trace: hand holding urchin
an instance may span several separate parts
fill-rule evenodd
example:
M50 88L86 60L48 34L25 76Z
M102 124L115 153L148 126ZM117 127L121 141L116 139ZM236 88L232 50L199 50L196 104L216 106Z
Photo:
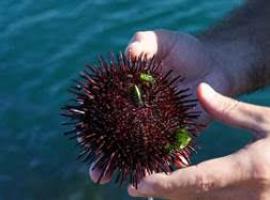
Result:
M116 59L112 55L109 62L101 58L98 67L88 66L81 74L82 80L77 82L75 86L71 88L71 92L75 95L75 104L64 106L64 110L63 114L72 120L71 124L75 127L68 133L73 134L71 138L77 138L82 150L79 157L85 160L95 163L94 168L98 167L101 171L99 182L105 173L119 172L115 181L121 183L128 178L134 186L148 173L159 172L168 172L172 171L174 166L179 167L187 166L194 142L199 125L193 120L198 117L198 113L194 109L196 104L196 100L190 98L189 89L177 89L183 79L180 75L173 77L173 70L165 71L161 63L154 58L147 60L144 55L132 60L124 56L120 53Z

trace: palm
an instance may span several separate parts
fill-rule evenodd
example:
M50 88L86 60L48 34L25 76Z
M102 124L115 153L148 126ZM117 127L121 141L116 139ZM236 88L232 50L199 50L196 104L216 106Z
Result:
M127 48L126 53L130 56L137 56L141 54L146 54L149 58L155 55L163 62L164 66L169 69L173 69L177 74L181 74L185 79L182 85L179 85L179 88L190 88L195 98L196 96L196 92L198 84L202 82L208 82L219 91L224 92L226 91L225 88L219 88L224 87L225 83L221 83L224 75L219 72L214 60L212 54L205 45L204 45L196 38L188 34L181 33L177 32L165 31L157 31L155 32L149 31L147 32L139 32L135 34ZM199 121L203 123L208 123L209 119L208 115L202 109L199 104L196 109L202 111Z

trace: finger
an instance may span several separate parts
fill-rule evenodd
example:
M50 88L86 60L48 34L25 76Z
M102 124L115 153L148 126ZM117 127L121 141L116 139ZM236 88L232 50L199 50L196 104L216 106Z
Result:
M139 56L142 54L149 58L156 54L158 50L158 41L156 32L152 31L145 31L143 32L137 32L132 38L127 47L125 52L127 56L134 58Z
M133 37L129 43L125 51L125 54L130 57L137 57L141 55L142 54L146 56L147 58L151 58L155 55L161 59L163 59L172 47L173 46L177 36L176 33L168 31L163 30L159 30L157 31L149 31L137 32Z
M139 184L137 189L132 186L129 186L128 191L129 194L134 197L145 197L150 196L162 198L167 198L174 199L177 197L182 197L187 200L189 196L199 195L209 191L216 191L217 189L224 188L234 183L237 183L249 179L252 173L252 167L251 163L250 158L247 154L247 152L243 150L243 151L224 157L203 162L198 165L182 169L176 171L170 175L160 174L155 174L144 178Z
M203 107L212 117L225 123L234 126L247 129L252 131L258 134L265 133L269 131L270 115L270 109L265 107L257 106L241 102L222 95L213 90L209 85L205 83L201 83L198 88L197 92L198 98L200 102Z
M111 181L112 177L112 174L107 171L106 170L104 174L101 178L99 182L100 175L101 177L102 170L101 170L97 168L93 169L94 163L93 163L89 169L89 175L91 179L94 183L105 184Z
M89 169L89 175L91 179L94 183L105 184L109 182L112 178L112 174L110 174L107 172L105 172L105 173L101 178L99 182L99 177L101 176L102 170L101 170L97 168L93 169L93 167L95 163L92 163L92 164ZM76 138L78 143L83 145L84 146L89 147L89 145L85 143L83 143L83 138L79 136Z

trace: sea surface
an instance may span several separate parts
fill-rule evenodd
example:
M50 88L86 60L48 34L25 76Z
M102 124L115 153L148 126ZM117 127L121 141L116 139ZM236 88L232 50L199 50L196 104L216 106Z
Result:
M102 186L95 185L88 178L88 166L76 160L78 149L73 142L62 136L65 129L60 124L63 119L59 116L60 108L69 98L67 91L72 79L78 77L78 73L83 69L84 64L94 62L97 54L103 54L112 50L116 52L124 49L134 32L141 30L150 30L159 28L196 33L214 24L235 8L242 4L243 0L158 0L154 1L102 0L43 0L39 1L29 0L0 0L0 7L0 200L123 200L132 199L127 195L126 187L119 188L113 184ZM213 123L199 138L200 150L193 158L194 163L207 159L229 154L237 150L250 141L250 135L246 132L217 123ZM266 89L240 98L245 101L262 105L270 105L270 89Z

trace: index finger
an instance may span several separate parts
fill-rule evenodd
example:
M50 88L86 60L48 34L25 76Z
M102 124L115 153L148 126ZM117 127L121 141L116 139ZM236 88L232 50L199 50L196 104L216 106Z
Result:
M131 196L136 196L145 197L150 196L157 197L172 198L189 196L193 194L202 194L209 191L216 189L225 187L238 182L249 179L251 175L252 167L249 156L248 156L246 151L244 150L239 152L228 156L203 162L197 165L175 171L175 172L169 175L161 174L155 174L144 178L139 184L137 189L130 185L128 191Z

